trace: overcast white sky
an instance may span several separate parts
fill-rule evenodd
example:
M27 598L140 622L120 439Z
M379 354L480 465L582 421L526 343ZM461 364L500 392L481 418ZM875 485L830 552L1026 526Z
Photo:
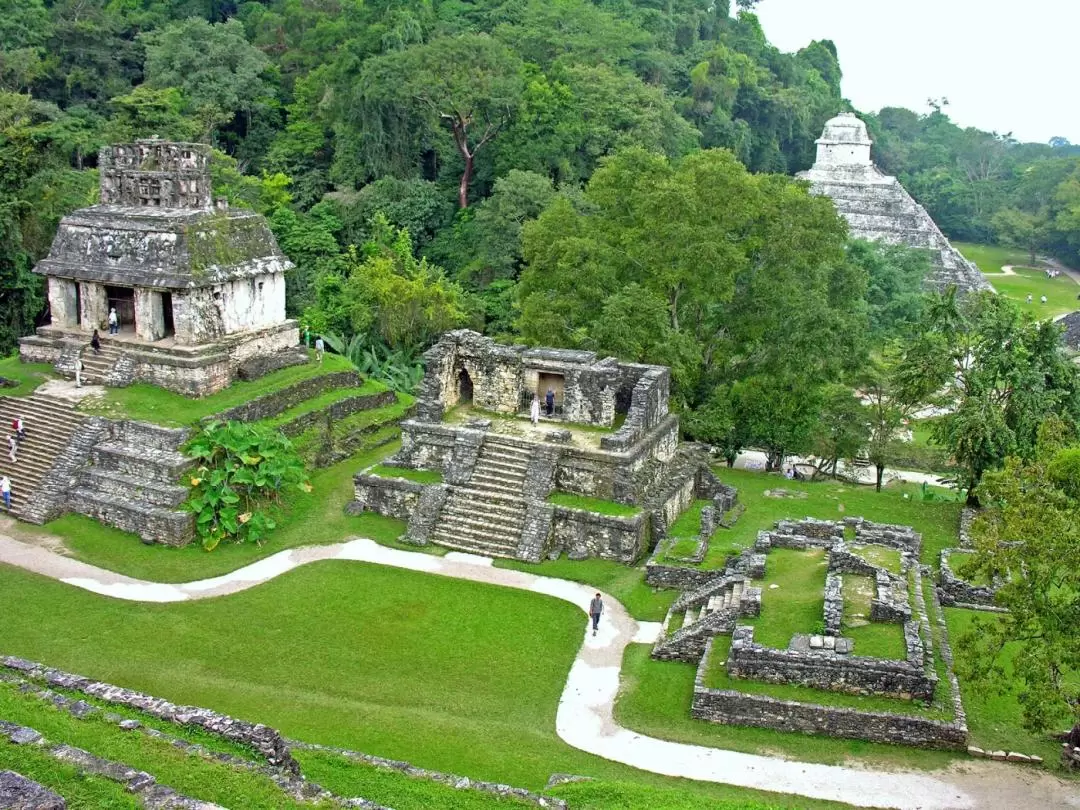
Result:
M843 74L843 94L861 111L876 111L885 106L901 106L925 113L927 98L948 98L946 111L957 124L1003 133L1010 132L1019 140L1045 142L1058 135L1080 144L1080 0L825 0L761 0L756 10L770 42L784 51L795 51L815 39L831 39L836 44Z

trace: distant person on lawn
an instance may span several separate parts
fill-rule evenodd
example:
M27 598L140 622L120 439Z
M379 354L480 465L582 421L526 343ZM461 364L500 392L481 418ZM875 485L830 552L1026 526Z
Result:
M595 637L597 633L599 621L604 609L601 595L598 591L590 603L589 612L592 622L592 633Z
M0 476L0 493L3 497L5 508L10 512L11 506L11 483L9 479L6 475Z
M315 341L315 348L318 362L322 362L325 349L325 344L322 336L318 336Z
M534 427L537 426L540 414L539 396L534 396L530 406L530 418Z

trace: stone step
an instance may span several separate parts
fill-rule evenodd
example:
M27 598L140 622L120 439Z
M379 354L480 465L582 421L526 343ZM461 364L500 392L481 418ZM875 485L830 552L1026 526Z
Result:
M534 452L531 448L519 447L510 445L492 444L489 438L482 446L478 458L490 458L503 460L509 463L522 463L527 464Z
M469 484L472 488L495 492L499 492L516 495L520 497L522 493L523 481L511 481L501 478L497 478L481 472L474 472L469 480Z
M473 516L480 514L515 516L524 513L524 504L515 502L496 503L488 502L478 503L473 500L451 496L444 507L444 513L449 514L461 514L467 516Z
M179 452L136 447L120 442L110 442L97 445L92 449L92 459L94 466L136 477L147 478L164 483L174 483L188 469L192 466L193 461Z
M517 545L502 544L475 540L463 540L441 534L436 532L432 540L439 545L459 551L492 557L516 558Z
M69 505L74 511L125 531L136 532L145 539L175 543L182 544L194 535L194 515L188 512L151 506L77 486L69 492Z
M520 540L520 535L512 532L500 533L477 529L473 527L449 524L439 526L434 535L448 538L457 542L472 542L491 545L498 545L507 548L516 548Z
M470 516L457 513L446 514L445 510L441 522L449 525L474 527L480 530L486 530L490 527L495 530L505 532L513 530L520 534L524 521L523 517L515 518L508 516L500 516L494 519L484 515L474 514Z
M118 498L125 499L160 508L177 508L187 499L190 490L186 487L149 480L145 476L137 477L126 475L117 471L91 467L83 471L79 484L81 488Z
M474 519L468 522L462 517L448 515L438 523L438 528L448 531L485 539L492 539L501 540L514 539L515 543L518 536L522 534L521 526L514 526L509 524L495 523L481 519Z
M527 462L511 461L502 457L484 456L479 456L477 462L477 468L505 471L506 473L514 475L525 475L527 468Z
M508 504L519 504L523 503L523 498L521 492L511 493L466 485L455 487L455 491L462 496L474 501L482 502L487 501Z

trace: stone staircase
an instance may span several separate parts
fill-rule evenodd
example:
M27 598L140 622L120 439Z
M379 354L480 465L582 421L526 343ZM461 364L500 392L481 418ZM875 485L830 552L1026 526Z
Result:
M739 616L757 615L760 609L760 588L752 587L744 576L722 578L676 601L668 613L663 625L663 630L652 651L652 657L661 660L678 660L696 664L700 660L709 639L715 636L731 633Z
M523 489L530 456L530 449L501 441L490 435L485 438L472 473L467 484L452 486L431 539L436 543L455 549L496 557L515 557L521 540L526 510Z
M83 364L83 384L104 385L108 375L121 356L121 350L117 345L102 339L101 354L95 354L89 346L83 349L81 356Z
M7 475L11 481L13 516L20 517L44 478L67 447L72 434L83 419L72 403L37 394L26 397L0 397L0 425L3 429L2 455L0 455L0 471ZM19 444L16 463L10 463L7 438L11 433L12 421L19 416L23 418L27 437Z

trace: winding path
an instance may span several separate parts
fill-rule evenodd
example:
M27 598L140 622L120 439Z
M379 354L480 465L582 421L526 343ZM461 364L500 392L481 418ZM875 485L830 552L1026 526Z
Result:
M872 807L901 808L905 810L959 810L992 807L1080 807L1080 800L1073 804L1068 786L1042 774L1025 786L1018 801L987 801L994 791L979 774L887 772L800 762L654 739L619 726L613 718L623 653L629 643L655 641L660 624L635 621L615 598L605 595L606 612L597 636L586 631L560 700L556 723L557 734L569 745L600 757L653 773ZM107 597L139 602L178 602L222 596L249 589L305 564L323 560L360 561L530 591L562 599L585 609L596 589L581 584L493 566L491 558L452 552L443 557L387 548L366 539L286 550L220 577L179 584L161 584L134 579L63 556L40 545L24 543L0 533L0 564L7 563ZM1062 799L1049 802L1047 779L1059 784L1048 788Z

